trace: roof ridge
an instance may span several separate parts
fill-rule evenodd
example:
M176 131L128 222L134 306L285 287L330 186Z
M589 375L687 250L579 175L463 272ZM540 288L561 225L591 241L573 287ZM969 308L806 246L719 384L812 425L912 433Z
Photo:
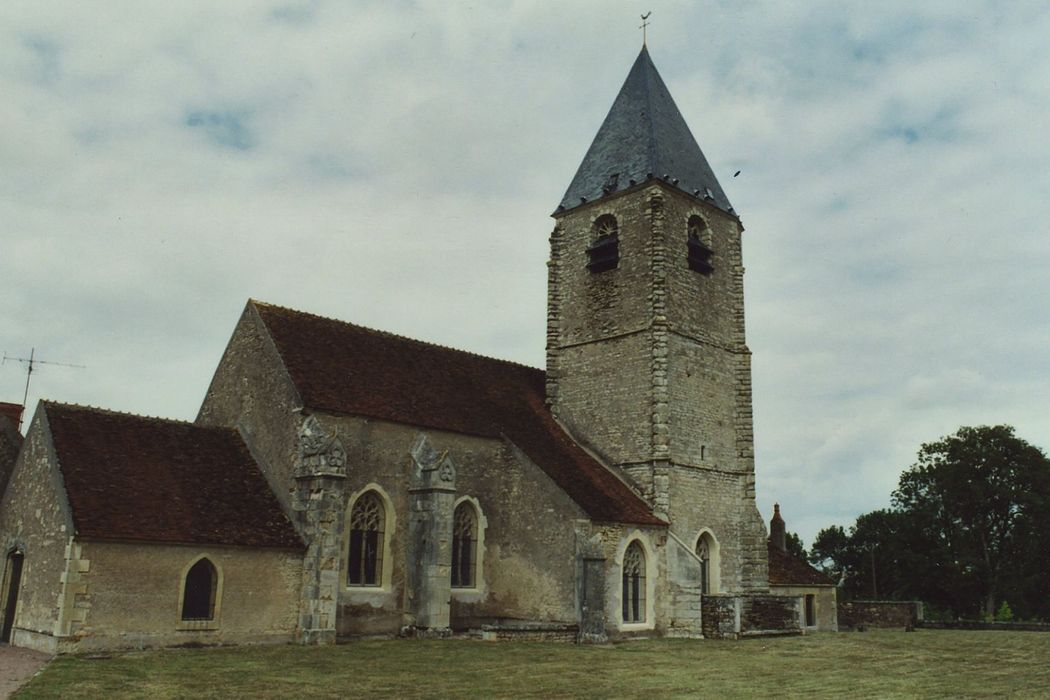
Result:
M423 340L394 332L373 328L341 319L261 301L253 298L249 298L249 304L265 307L353 327L371 334L413 343L418 345L469 356L488 361L512 366L542 373L545 370L511 360L491 356L430 341Z
M205 425L189 420L133 413L129 411L105 408L98 406L57 401L49 399L41 399L40 403L46 408L51 407L86 412L133 418L154 423L182 425L206 429L215 429L236 432L233 428L227 426Z

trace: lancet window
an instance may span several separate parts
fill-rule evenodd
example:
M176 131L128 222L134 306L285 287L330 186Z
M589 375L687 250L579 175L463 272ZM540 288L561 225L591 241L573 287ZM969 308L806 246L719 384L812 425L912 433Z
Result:
M624 554L622 577L622 618L624 622L629 623L644 622L646 609L646 568L645 555L638 541L633 541L628 546Z
M358 498L353 507L350 519L350 536L347 580L349 585L366 586L381 586L383 557L385 518L385 509L380 495L370 490Z

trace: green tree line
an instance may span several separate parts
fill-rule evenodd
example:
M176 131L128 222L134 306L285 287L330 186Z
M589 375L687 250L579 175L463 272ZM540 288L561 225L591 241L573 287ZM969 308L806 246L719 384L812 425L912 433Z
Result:
M1040 449L1015 436L1013 427L1001 426L962 427L954 434L921 446L916 462L901 475L889 508L862 514L848 530L838 524L824 529L816 536L808 556L810 561L840 582L846 598L919 599L933 609L957 618L1013 618L1050 620L1050 461Z

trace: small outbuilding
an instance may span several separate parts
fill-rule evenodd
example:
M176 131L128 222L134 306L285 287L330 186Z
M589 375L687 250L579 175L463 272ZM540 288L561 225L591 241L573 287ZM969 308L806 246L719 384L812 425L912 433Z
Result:
M837 587L833 580L801 558L787 551L785 523L781 515L779 504L775 504L773 517L770 522L770 537L768 547L770 592L782 596L799 596L802 600L801 612L802 616L801 623L806 631L838 631L837 612Z
M304 545L236 430L142 417L85 407L43 402L29 428L0 505L0 528L2 641L50 652L195 644L285 642L295 639Z

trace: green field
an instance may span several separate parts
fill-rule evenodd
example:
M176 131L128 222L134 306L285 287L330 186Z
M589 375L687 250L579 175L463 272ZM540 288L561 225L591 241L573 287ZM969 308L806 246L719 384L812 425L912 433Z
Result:
M330 647L285 646L171 650L120 654L107 658L58 658L18 693L16 698L86 698L499 697L657 698L678 697L833 698L1050 697L1050 634L1015 632L916 631L871 631L737 641L647 640L604 646L460 640L410 641L361 641Z

